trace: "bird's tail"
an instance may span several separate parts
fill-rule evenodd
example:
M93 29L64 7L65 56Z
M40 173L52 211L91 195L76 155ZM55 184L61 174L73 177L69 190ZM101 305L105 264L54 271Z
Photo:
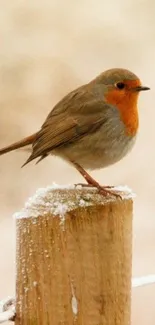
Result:
M2 155L9 152L23 147L29 145L33 143L37 135L37 133L34 134L25 138L20 141L14 143L8 146L1 149L0 150L0 155Z

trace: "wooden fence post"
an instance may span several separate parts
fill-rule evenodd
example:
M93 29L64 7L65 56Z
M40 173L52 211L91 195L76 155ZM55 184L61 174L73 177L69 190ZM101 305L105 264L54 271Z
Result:
M130 325L131 288L132 236L132 194L125 189L121 192L123 200L112 197L105 198L97 193L95 189L73 187L63 188L48 188L38 190L35 196L29 200L24 209L16 215L17 241L17 250L16 254L17 268L16 291L16 325L105 325Z

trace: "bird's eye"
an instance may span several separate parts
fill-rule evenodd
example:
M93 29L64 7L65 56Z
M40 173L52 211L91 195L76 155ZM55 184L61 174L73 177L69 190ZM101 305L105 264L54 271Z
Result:
M125 88L125 84L122 82L118 82L116 85L117 88L121 90Z

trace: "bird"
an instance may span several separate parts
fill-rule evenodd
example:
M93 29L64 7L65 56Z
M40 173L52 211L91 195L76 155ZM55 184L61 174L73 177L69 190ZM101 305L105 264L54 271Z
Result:
M33 160L38 158L37 164L49 155L55 155L65 160L74 166L88 183L83 185L97 188L102 195L106 196L112 193L112 190L100 185L86 170L93 170L105 168L116 163L126 156L132 149L136 141L139 128L138 98L141 91L149 90L150 88L142 85L141 80L132 72L126 69L120 68L114 68L104 71L92 80L72 91L62 98L52 109L39 131L19 141L1 149L0 150L0 156L9 152L26 146L31 145L31 153L29 157L22 167L28 164Z

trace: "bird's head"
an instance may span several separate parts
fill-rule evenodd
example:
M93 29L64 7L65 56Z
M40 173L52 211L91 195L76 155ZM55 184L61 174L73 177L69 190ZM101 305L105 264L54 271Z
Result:
M119 105L119 103L123 103L128 109L128 105L132 104L133 105L137 104L137 102L138 96L141 91L149 90L151 88L142 85L142 84L139 78L133 73L128 70L124 69L111 69L104 72L96 78L96 83L104 84L105 88L104 86L105 93L104 94L107 101L111 104L115 105Z
M139 78L133 73L128 70L124 69L111 69L104 72L97 77L94 81L98 86L101 85L103 92L103 100L110 104L114 107L119 110L121 119L126 127L128 134L132 135L136 134L138 127L138 119L137 102L139 94L142 91L149 90L149 87L143 86Z

